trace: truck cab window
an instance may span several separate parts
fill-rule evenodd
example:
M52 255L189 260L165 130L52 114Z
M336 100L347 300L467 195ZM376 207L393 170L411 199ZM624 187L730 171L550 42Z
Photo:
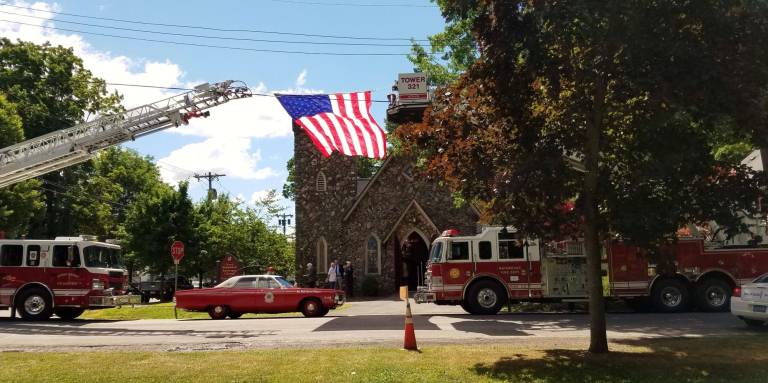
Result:
M0 266L22 266L23 250L23 245L3 245L0 248Z
M451 251L449 255L449 260L469 260L469 242L451 242Z
M490 241L480 241L478 245L479 255L479 259L482 260L490 260L492 257L492 246Z
M81 264L80 259L80 255L77 246L72 246L58 245L54 247L53 251L52 266L55 267L79 267Z
M521 240L507 240L501 241L500 239L499 244L499 259L524 259L523 245Z
M40 251L41 249L39 245L27 245L27 255L26 266L40 266Z
M432 263L436 263L441 261L442 259L442 254L443 242L435 242L432 247L430 255L430 260Z

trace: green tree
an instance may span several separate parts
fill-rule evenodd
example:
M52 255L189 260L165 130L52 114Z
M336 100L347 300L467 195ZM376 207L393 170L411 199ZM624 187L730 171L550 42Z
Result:
M0 229L7 237L15 237L26 232L27 226L34 215L39 213L43 206L41 196L39 192L39 181L30 180L0 190ZM22 126L22 121L17 112L15 105L8 101L0 91L0 149L12 145L22 140L24 136Z
M174 240L182 241L185 245L185 254L199 254L200 248L198 233L195 229L199 221L199 217L188 195L188 185L185 181L178 185L178 191L168 187L158 188L148 193L141 194L128 210L122 238L126 251L127 261L140 269L145 269L153 274L167 274L171 269L173 263L170 253L170 247Z
M95 77L84 66L82 61L71 49L47 44L40 45L21 41L16 42L3 38L0 43L0 90L15 107L23 123L24 137L28 139L50 132L70 127L83 121L88 116L116 112L120 107L120 97L116 94L107 94L105 82ZM70 204L78 198L79 190L69 190L79 183L86 182L81 177L88 176L88 171L81 171L77 165L66 169L61 173L51 173L42 177L45 200L45 213L36 216L30 229L30 235L42 237L70 234L77 234Z
M397 130L399 138L424 159L426 169L469 200L482 201L498 223L511 223L528 234L542 236L581 235L586 244L591 324L590 352L608 352L600 271L601 241L615 234L652 251L675 239L675 232L682 224L715 220L732 234L744 229L736 212L754 209L764 179L741 166L715 158L717 148L748 141L752 147L766 144L765 123L768 118L768 68L763 64L768 57L768 3L743 1L676 2L648 0L597 2L467 0L444 2L443 12L450 24L467 19L482 51L478 60L453 84L438 95L423 124ZM563 203L575 200L575 211L569 212Z

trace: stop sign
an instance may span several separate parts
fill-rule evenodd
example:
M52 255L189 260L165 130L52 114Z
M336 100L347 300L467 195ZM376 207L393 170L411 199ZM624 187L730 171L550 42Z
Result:
M184 256L184 246L183 242L179 241L174 241L171 247L171 254L174 260L174 264L178 264Z

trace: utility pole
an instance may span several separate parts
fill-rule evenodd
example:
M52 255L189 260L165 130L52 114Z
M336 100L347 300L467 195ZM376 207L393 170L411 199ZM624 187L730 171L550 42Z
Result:
M221 177L226 176L225 174L214 174L210 172L206 173L208 174L197 175L199 174L194 174L194 178L195 178L199 181L202 179L207 179L208 181L208 193L209 197L210 197L213 190L212 183L214 180L218 180L220 176ZM215 194L214 197L215 199Z
M294 216L290 214L278 214L277 217L282 219L278 219L278 225L282 226L283 230L283 234L286 235L286 230L287 226L291 224L290 218Z

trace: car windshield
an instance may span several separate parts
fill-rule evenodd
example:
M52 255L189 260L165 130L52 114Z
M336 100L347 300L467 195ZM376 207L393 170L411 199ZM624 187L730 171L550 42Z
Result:
M83 249L83 255L86 268L87 267L114 268L124 268L120 249L111 248L100 246L88 246Z
M233 287L240 278L239 276L235 276L237 277L232 277L217 285L213 287L215 288L229 288Z
M282 277L278 277L274 277L274 279L283 287L293 287L293 284L288 281Z

